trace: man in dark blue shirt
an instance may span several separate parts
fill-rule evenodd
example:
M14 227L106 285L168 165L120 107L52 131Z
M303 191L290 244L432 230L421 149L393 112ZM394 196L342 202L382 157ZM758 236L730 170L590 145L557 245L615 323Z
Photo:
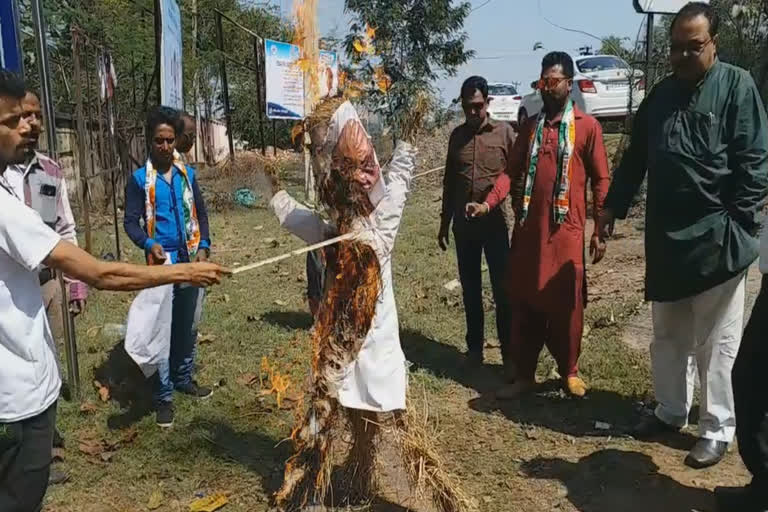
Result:
M124 226L129 238L146 253L148 264L178 263L207 260L210 254L210 240L207 211L193 168L183 164L176 150L176 140L183 132L183 122L178 111L164 107L157 107L149 113L150 155L146 165L133 173L126 186L126 207ZM155 383L154 396L157 424L162 427L170 427L173 423L172 395L174 390L199 398L207 398L213 393L210 389L198 386L193 377L197 332L204 297L202 289L191 286L177 285L174 289L171 338L170 361L159 367Z

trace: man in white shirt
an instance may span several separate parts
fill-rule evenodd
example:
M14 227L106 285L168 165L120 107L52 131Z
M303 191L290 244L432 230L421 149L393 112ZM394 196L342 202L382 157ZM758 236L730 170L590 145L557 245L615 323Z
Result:
M172 283L192 283L202 287L217 283L227 271L216 264L206 263L166 266L143 266L99 261L59 236L47 226L36 212L25 205L8 184L4 176L6 166L24 161L29 142L30 127L23 115L21 101L25 93L23 82L14 74L0 69L0 512L34 512L40 510L48 481L57 401L61 384L54 343L46 316L39 284L38 269L43 265L60 271L99 289L130 291Z

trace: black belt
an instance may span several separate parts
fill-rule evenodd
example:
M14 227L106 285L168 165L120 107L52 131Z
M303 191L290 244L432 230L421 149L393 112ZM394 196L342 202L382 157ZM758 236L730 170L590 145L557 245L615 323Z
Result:
M43 268L39 273L39 281L41 286L45 285L48 282L55 279L56 275L54 270L50 268Z

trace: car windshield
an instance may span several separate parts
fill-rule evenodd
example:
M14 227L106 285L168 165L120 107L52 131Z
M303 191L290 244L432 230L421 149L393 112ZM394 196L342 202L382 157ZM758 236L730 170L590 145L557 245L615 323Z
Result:
M495 85L489 85L489 95L494 96L514 96L518 94L517 91L513 85L501 84Z
M630 67L622 59L612 56L599 56L580 60L577 61L578 70L583 73L598 72L598 71L618 69L627 69Z

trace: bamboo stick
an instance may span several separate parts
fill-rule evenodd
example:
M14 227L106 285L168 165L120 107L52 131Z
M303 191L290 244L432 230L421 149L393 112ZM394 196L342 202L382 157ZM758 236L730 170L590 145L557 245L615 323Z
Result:
M358 237L368 230L365 230L349 233L315 244L297 249L290 252L247 265L235 268L232 272L233 275L243 272L251 270L286 259L304 254L320 248L335 244L344 241L353 239Z
M413 179L425 176L430 174L444 169L445 167L444 166L440 166L414 175L412 178Z
M251 270L287 259L295 256L299 256L320 248L335 244L339 242L356 238L367 230L363 230L357 232L349 233L312 245L304 247L273 257L247 265L236 268L232 271L233 275L243 272ZM444 165L415 175L412 178L418 178L444 169Z

